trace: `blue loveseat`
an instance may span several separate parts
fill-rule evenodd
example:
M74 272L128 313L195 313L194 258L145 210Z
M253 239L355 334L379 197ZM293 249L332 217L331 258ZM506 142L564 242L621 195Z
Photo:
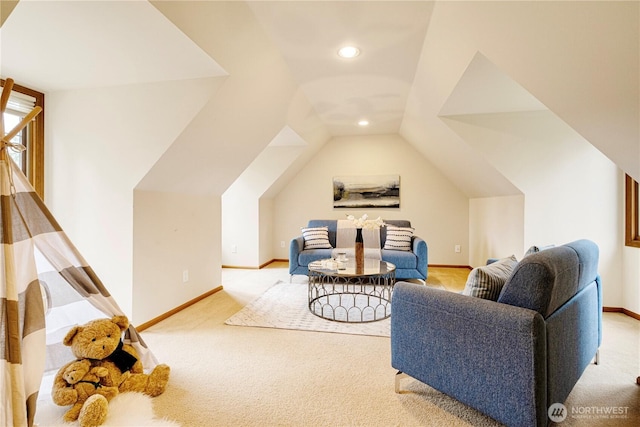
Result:
M581 240L526 256L513 269L496 301L439 290L404 282L397 283L392 294L391 339L392 366L402 373L419 380L509 426L547 426L549 422L548 410L552 405L563 403L586 368L597 355L601 337L602 290L598 270L598 246L589 240ZM399 379L404 375L397 375L396 391Z
M382 260L390 262L396 266L396 279L414 279L427 280L427 243L422 239L414 235L411 242L412 251L404 251L381 249ZM332 249L304 249L304 240L301 235L291 240L289 252L289 274L294 275L308 275L308 264L316 260L331 258ZM335 249L336 243L337 220L310 220L307 227L328 227L329 241ZM412 227L409 220L384 220L385 224L401 227ZM380 227L380 239L381 247L384 248L386 237L386 227Z

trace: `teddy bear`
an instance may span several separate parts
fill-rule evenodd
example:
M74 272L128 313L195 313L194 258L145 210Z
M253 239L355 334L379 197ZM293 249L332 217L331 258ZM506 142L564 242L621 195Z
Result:
M73 405L72 409L65 414L72 418L78 410L76 404L84 393L90 394L80 408L77 418L82 426L97 426L103 423L108 409L108 397L97 391L108 386L106 394L111 395L116 388L119 393L129 391L139 392L155 397L164 392L169 378L170 368L164 364L157 365L150 374L145 374L136 350L121 340L122 333L130 326L126 316L117 315L110 318L92 320L83 325L74 326L63 339L63 344L70 347L77 360L60 368L54 380L52 391L52 400L59 406ZM90 374L96 377L95 385L79 382L78 377ZM97 390L92 394L88 392L89 385ZM90 368L85 371L87 360Z
M68 363L62 371L62 376L67 383L73 386L77 393L77 397L76 401L63 417L64 420L69 422L78 419L85 403L90 397L97 394L103 396L107 403L120 392L117 387L104 386L100 383L100 379L108 376L108 370L103 367L91 367L91 361L84 359ZM83 419L87 418L86 412L92 407L106 417L106 411L100 410L106 404L101 398L93 398L90 403L85 409L85 414L83 414ZM99 424L103 422L102 417L98 417Z

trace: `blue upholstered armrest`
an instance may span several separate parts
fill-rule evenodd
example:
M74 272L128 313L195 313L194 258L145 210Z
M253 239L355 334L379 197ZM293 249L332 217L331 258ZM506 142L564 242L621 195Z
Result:
M422 273L426 277L427 272L428 256L428 250L426 242L421 238L417 236L413 238L412 247L412 252L416 255L418 259L417 270Z
M508 425L535 425L546 419L546 380L544 363L546 350L545 325L542 316L535 311L404 282L398 282L394 289L392 302L391 333L392 366L397 369L479 410ZM531 390L530 394L521 390Z
M295 271L299 266L298 261L298 257L300 253L304 247L304 240L302 236L299 236L291 240L290 244L289 253L289 268L290 272Z

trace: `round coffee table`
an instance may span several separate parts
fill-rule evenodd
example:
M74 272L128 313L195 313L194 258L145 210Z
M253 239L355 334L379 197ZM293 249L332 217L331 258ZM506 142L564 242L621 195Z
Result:
M336 263L331 260L323 260L308 264L308 299L309 309L314 315L331 321L353 323L363 323L377 321L387 318L391 315L391 300L393 288L395 281L395 264L375 259L365 258L364 267L361 271L356 269L355 260L350 260L339 269Z

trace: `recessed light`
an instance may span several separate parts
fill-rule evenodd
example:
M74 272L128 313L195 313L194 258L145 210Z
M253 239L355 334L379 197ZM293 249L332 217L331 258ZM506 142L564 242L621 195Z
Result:
M358 120L358 125L362 127L367 126L369 125L369 121L365 120L360 120L359 122Z
M345 58L352 58L356 57L360 54L360 50L357 47L353 46L346 46L339 49L338 54L340 57Z

